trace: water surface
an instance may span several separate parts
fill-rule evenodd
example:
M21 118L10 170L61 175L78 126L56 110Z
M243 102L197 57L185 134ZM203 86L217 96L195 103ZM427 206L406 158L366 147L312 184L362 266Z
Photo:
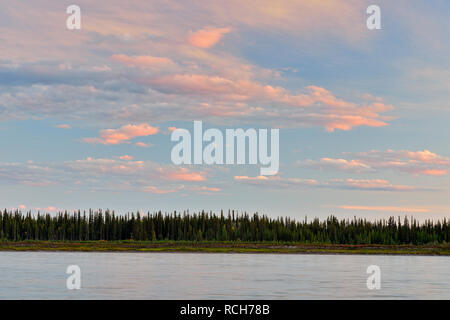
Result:
M158 253L37 252L0 252L0 299L406 299L450 299L450 257L414 256L323 255L278 254ZM70 265L78 265L81 269L81 290L67 290L66 285L66 268ZM378 265L381 269L381 290L371 290L367 288L366 281L369 276L366 272L368 265Z

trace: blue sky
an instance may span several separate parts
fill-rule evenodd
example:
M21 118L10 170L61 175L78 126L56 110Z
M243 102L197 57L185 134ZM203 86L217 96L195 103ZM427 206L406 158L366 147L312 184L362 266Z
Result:
M449 150L450 46L448 40L450 3L444 0L425 4L420 1L380 1L382 30L368 30L366 25L368 1L259 1L257 6L248 1L171 2L159 1L110 1L106 7L99 2L77 1L81 11L81 30L66 30L68 1L40 1L0 2L0 205L9 209L55 212L62 209L113 208L120 212L135 210L208 210L231 209L261 212L273 216L288 215L293 217L338 215L343 217L362 216L370 219L403 214L413 215L421 220L448 217L450 154ZM170 133L173 128L192 128L194 120L202 120L205 128L280 128L280 169L278 174L264 179L259 176L259 166L177 166L172 164Z

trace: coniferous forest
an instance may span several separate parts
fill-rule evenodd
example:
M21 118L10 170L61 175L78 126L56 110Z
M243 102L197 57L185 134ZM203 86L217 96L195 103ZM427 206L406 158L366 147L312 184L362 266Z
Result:
M160 212L152 214L132 213L124 215L118 215L113 211L65 212L61 212L55 215L14 212L5 210L0 213L0 240L7 241L42 240L60 241L125 240L155 241L174 240L197 241L235 241L258 242L262 241L281 242L346 244L382 244L387 245L410 244L447 243L450 238L450 222L444 218L443 221L426 221L420 224L414 219L394 217L373 222L359 218L339 220L332 215L322 222L318 219L298 221L287 218L270 218L264 215L239 214L234 211L217 214L201 212L197 214L179 213L164 214Z

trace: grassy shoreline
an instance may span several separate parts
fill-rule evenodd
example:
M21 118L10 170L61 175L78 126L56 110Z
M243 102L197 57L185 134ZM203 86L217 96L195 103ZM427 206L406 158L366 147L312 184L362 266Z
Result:
M29 241L9 242L0 242L0 251L17 251L21 252L30 251L55 251L78 252L182 252L205 253L274 253L297 254L365 254L374 255L378 254L391 255L423 255L450 256L450 244L426 245L356 245L322 244L288 243L254 242L217 242L159 241L154 242L144 241Z

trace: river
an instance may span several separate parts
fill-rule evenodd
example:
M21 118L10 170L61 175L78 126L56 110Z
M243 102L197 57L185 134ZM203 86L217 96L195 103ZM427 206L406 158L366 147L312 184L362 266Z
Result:
M0 299L450 299L450 257L426 256L351 255L259 254L179 253L157 253L39 252L0 252ZM80 267L81 290L69 290L66 285L67 277L66 270L69 265L76 265ZM366 268L373 264L380 268L380 289L369 290L366 283L368 276Z

